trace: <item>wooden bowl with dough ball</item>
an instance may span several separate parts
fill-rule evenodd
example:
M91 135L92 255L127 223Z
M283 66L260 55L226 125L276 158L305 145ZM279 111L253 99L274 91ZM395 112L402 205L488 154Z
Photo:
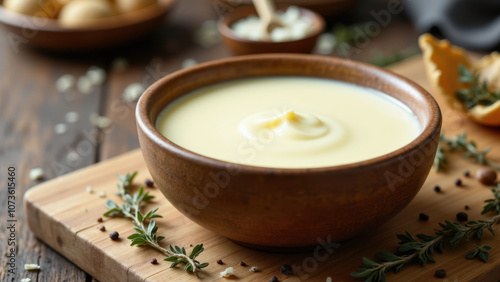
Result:
M177 0L43 0L0 0L0 22L4 25L6 33L13 48L18 48L22 45L29 45L46 49L65 51L81 51L111 47L132 41L161 25L165 17Z

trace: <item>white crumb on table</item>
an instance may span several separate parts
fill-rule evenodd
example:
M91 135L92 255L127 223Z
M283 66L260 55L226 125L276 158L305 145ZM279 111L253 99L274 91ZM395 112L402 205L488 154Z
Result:
M326 280L326 282L332 282L332 278L331 277L327 277Z
M101 116L97 115L99 114L93 113L90 115L90 119L91 123L100 129L104 129L109 127L112 123L111 119L107 118L109 117Z
M258 267L254 266L253 266L248 270L251 272L258 272L259 271Z
M29 174L29 178L33 181L39 180L43 178L43 176L44 172L42 168L34 168L30 170Z
M66 124L64 123L59 123L54 126L54 132L59 135L63 134L67 132L67 128L68 128Z
M93 188L91 186L87 186L86 188L86 192L89 193L93 193Z
M25 264L24 267L25 270L39 270L40 268L41 267L37 264Z
M195 59L189 58L185 60L182 63L182 67L183 69L192 67L198 64L198 63Z
M212 46L220 42L221 39L219 31L217 25L217 21L213 20L208 20L203 23L199 29L195 32L194 37L194 41L203 47L207 48Z
M69 112L67 113L66 113L65 117L65 121L69 123L76 123L79 119L79 114L76 112Z
M99 195L100 198L102 198L106 197L106 193L104 191L100 191L98 195Z
M329 33L325 33L320 35L316 44L315 48L315 52L322 55L328 55L332 53L335 49L337 45L337 39L334 34Z
M60 93L64 93L69 91L75 86L75 82L76 80L74 76L69 74L68 74L61 76L56 82L56 88Z
M229 268L225 268L227 269L221 272L220 273L220 277L228 278L229 277L233 275L234 275L234 271L233 267L227 267Z
M123 98L128 102L134 103L132 102L137 102L144 92L145 91L145 87L140 83L132 83L126 87L123 93Z
M91 66L93 67L90 67L86 74L86 76L89 81L93 86L102 85L106 79L107 76L105 71L103 69L96 66Z
M81 93L85 94L89 94L91 93L93 89L93 85L89 78L87 76L83 76L79 78L77 84L77 88Z

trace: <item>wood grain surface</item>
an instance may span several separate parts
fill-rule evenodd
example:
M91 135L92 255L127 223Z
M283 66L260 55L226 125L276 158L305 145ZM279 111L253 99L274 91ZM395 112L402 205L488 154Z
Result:
M189 248L190 244L204 243L206 250L199 259L210 264L200 275L202 281L210 281L219 277L219 272L230 266L235 268L235 279L246 281L265 281L276 275L280 281L324 281L328 276L337 281L355 280L348 273L357 270L363 256L370 256L381 250L393 251L397 246L395 234L407 231L414 233L431 233L438 223L446 219L454 221L457 213L465 210L465 205L469 206L470 219L485 219L480 214L484 199L491 198L491 191L474 179L462 176L465 171L474 172L478 166L453 155L448 170L444 173L432 172L416 198L397 216L385 224L348 241L330 245L326 248L320 246L317 251L299 254L275 254L256 251L240 246L197 225L187 219L165 200L157 189L149 190L158 198L147 207L159 206L163 219L157 220L161 234L166 235L164 245L171 243ZM113 194L115 190L116 174L140 170L136 184L141 185L149 176L139 149L110 160L55 179L35 187L25 197L28 223L33 232L49 245L96 278L105 281L198 281L196 277L185 273L180 269L168 269L168 262L160 261L159 266L148 263L153 258L161 258L161 254L151 249L129 247L129 240L125 238L132 233L131 222L126 219L107 218L100 224L95 220L106 210L105 199L97 195L103 190L110 199L121 201ZM446 269L448 281L494 281L500 277L500 254L497 250L500 246L500 241L489 234L485 234L483 241L494 248L487 263L476 260L465 260L464 255L478 242L468 242L466 246L434 255L437 262L423 267L410 265L398 274L388 274L389 281L443 281L433 276L436 269ZM466 130L482 147L499 142L500 132L476 125L450 109L440 98L436 96L442 108L444 119L444 128L450 135ZM420 55L393 67L395 71L413 79L424 87L429 89ZM285 263L294 266L296 274L291 276L282 275L278 269ZM249 272L249 267L239 266L240 260L251 266L257 266L262 271L255 273ZM109 240L108 233L117 230L121 235L121 241ZM420 212L428 214L430 219L424 222L417 220ZM500 158L499 146L491 151L491 157ZM454 186L456 178L461 178L465 184L460 187ZM84 190L88 184L96 191L90 194ZM435 185L441 186L443 191L437 194L433 189ZM100 225L104 225L108 232L98 231ZM329 238L318 238L318 242L329 242ZM217 259L222 259L226 265L217 265Z
M0 39L0 188L0 202L3 207L7 201L7 193L5 188L7 167L13 165L17 168L16 213L18 223L16 231L17 240L16 275L8 276L6 265L7 240L6 223L7 209L0 209L0 275L0 281L18 281L26 276L34 281L93 281L91 276L35 237L26 225L26 215L22 205L23 194L35 185L44 181L30 181L28 172L37 166L44 169L45 181L137 148L138 144L133 113L135 105L124 102L121 98L122 91L129 83L142 82L147 86L162 76L180 68L183 60L193 58L201 62L229 56L228 52L221 43L208 48L201 47L193 41L193 35L204 21L217 18L217 10L208 1L192 0L181 0L161 28L138 42L111 50L89 53L56 53L26 48L23 40L29 40L31 33L20 41L1 28ZM401 14L396 17L361 50L352 54L351 59L368 61L375 52L391 53L395 50L416 46L417 34L406 18ZM62 95L55 90L55 82L62 74L83 75L91 65L100 66L108 72L108 78L104 85L91 94L70 96ZM349 11L328 20L329 28L337 23L351 24L373 19L369 12L385 9L387 3L381 0L369 0ZM100 133L100 142L85 142L90 140L88 133L95 133L97 129L90 123L89 118L93 112L112 118L113 127ZM54 124L64 121L64 115L70 111L78 111L80 119L77 123L69 125L68 132L62 135L54 134ZM126 58L131 66L124 72L112 71L112 61L118 57ZM23 270L24 263L39 263L45 266L41 272L28 272ZM79 149L83 152L77 160L68 160L68 154Z

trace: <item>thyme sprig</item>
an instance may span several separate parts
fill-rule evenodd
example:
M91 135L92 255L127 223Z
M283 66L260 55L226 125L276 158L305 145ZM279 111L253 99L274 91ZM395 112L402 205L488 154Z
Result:
M471 159L476 162L480 164L487 165L497 170L500 170L500 164L497 163L488 158L487 155L491 149L491 147L487 147L487 148L483 150L479 150L475 142L473 141L467 141L467 136L466 131L454 137L446 137L443 132L440 137L440 140L437 151L434 161L434 165L437 171L444 169L448 163L448 160L446 156L446 152L464 152L463 158Z
M169 249L163 248L159 243L166 237L157 235L158 227L153 219L163 217L157 213L158 208L150 210L144 215L141 211L141 207L144 202L148 202L154 198L149 192L145 192L143 187L141 186L138 191L131 196L130 192L133 180L137 174L137 171L131 174L117 175L120 181L117 185L118 189L117 194L121 196L124 202L121 206L108 198L106 205L109 209L103 216L120 217L124 217L132 219L136 233L126 237L131 240L131 246L148 246L162 253L168 257L164 260L172 262L171 269L179 264L185 264L184 271L198 274L198 271L208 266L208 263L200 263L196 258L204 251L203 244L196 245L188 256L184 247L174 246L170 245Z
M465 88L460 90L456 92L456 96L469 110L477 105L489 106L496 102L500 100L500 92L496 93L492 92L488 89L488 83L484 80L481 82L479 74L471 71L461 64L459 67L459 82L470 84L470 88Z
M409 232L395 235L400 240L398 249L394 253L388 252L380 252L375 254L376 261L366 257L362 258L364 265L355 272L351 272L351 276L373 282L386 281L386 272L391 271L398 272L402 270L404 266L411 264L419 264L423 266L426 264L435 262L432 256L435 251L442 253L445 246L453 248L465 241L472 239L481 240L485 229L487 229L491 234L495 235L492 225L500 222L500 183L497 188L493 188L494 199L484 201L488 203L484 208L482 214L495 210L498 214L487 220L470 221L463 225L456 222L453 223L447 220L443 223L439 223L440 228L435 230L434 235L417 234L414 238ZM489 255L486 255L491 248L483 246L467 254L467 258L476 256L482 253L480 259L487 259Z
M475 246L475 249L472 251L468 253L467 252L466 258L469 259L479 258L481 261L485 262L488 260L489 256L489 251L491 250L491 246L485 245L481 245L483 246Z

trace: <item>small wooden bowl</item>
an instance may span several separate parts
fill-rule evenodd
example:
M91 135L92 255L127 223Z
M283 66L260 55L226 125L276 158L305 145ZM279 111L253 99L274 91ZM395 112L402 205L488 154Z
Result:
M72 51L98 49L116 46L133 40L161 25L164 18L171 9L176 0L158 0L158 4L125 14L116 16L112 18L104 19L93 25L80 28L66 28L61 26L56 19L34 17L13 12L7 10L0 5L0 21L5 27L9 35L16 38L16 42L20 43L51 50Z
M358 0L274 0L279 5L293 5L303 7L314 11L326 17L338 14L343 11L355 5ZM217 7L222 11L226 10L230 10L236 7L243 5L251 5L253 0L209 0Z
M410 80L377 67L353 61L321 56L293 54L267 54L236 57L209 62L168 75L151 86L140 99L136 112L140 144L146 164L155 182L166 198L179 210L193 221L212 231L244 245L265 250L286 251L317 245L319 240L337 242L348 239L374 226L382 224L403 209L415 196L425 181L432 166L439 139L441 126L441 115L439 107L430 94ZM415 113L422 128L421 134L409 144L386 155L360 162L330 167L299 169L265 168L226 162L194 153L175 144L161 134L155 127L158 116L165 106L186 93L216 83L243 78L267 76L304 76L340 80L384 92L405 104ZM389 138L391 132L380 132Z
M248 17L250 15L257 15L256 9L252 6L243 6L234 9L231 11L223 15L219 21L218 26L219 31L226 46L236 55L242 55L268 53L309 53L314 49L317 40L319 36L323 31L325 27L325 22L322 16L316 13L306 9L300 8L301 17L306 17L311 19L313 23L313 32L308 36L303 39L283 42L261 41L256 41L244 39L237 36L230 27L238 20Z

